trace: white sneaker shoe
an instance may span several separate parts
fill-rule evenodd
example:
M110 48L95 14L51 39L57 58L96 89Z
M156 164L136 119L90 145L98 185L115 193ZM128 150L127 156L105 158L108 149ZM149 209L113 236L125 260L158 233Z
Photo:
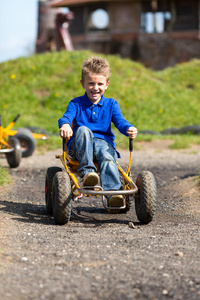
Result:
M110 208L111 207L120 207L124 206L124 197L121 195L114 195L112 196L111 196L108 202ZM108 209L108 213L111 214L116 214L120 213L120 209Z
M99 177L97 173L95 172L92 172L88 173L84 176L83 181L83 186L95 186L99 181Z

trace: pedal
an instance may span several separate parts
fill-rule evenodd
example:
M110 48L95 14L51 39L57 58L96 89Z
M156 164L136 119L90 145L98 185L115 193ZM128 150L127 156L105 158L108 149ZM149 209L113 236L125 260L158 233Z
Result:
M97 192L102 190L102 187L100 186L83 186L82 189L88 190L97 191Z

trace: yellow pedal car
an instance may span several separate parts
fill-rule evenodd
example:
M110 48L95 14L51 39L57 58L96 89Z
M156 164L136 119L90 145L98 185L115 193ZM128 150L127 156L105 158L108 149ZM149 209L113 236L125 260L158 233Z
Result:
M132 198L135 198L135 208L137 217L140 222L146 224L152 221L156 211L156 182L153 174L149 171L144 171L138 174L136 181L136 185L132 180L130 171L131 167L133 146L133 142L130 138L129 144L130 158L128 167L126 172L118 163L118 168L123 189L118 191L104 191L100 185L89 187L81 186L77 178L77 169L79 164L78 160L74 160L69 156L65 138L63 141L63 151L62 155L56 155L56 158L60 159L63 165L64 169L56 166L50 167L46 170L45 189L45 200L47 212L49 214L53 214L56 225L65 225L70 219L72 207L72 201L81 194L85 196L92 196L101 197L103 205L110 213L117 210L120 212L125 213L129 211L131 207ZM111 195L124 195L124 204L120 207L108 207L106 197Z
M32 133L29 129L25 128L21 128L17 130L11 130L17 120L20 116L20 114L18 114L10 124L5 128L4 127L3 129L1 115L0 118L0 153L4 153L6 156L8 163L11 168L15 168L19 166L22 157L26 157L30 156L34 152L36 145L35 139L40 139L45 140L49 138L44 134L34 133Z

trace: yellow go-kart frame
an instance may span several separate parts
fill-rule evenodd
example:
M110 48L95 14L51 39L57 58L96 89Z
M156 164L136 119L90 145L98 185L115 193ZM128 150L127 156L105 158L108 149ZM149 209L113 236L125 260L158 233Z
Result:
M77 169L79 165L79 163L77 160L73 160L69 155L65 140L63 140L63 154L61 155L55 155L57 156L55 157L60 159L64 167L70 178L73 183L73 187L72 191L74 196L78 196L81 193L85 195L86 196L93 196L91 195L98 196L119 195L129 195L137 192L137 187L133 181L131 179L130 175L130 171L132 159L132 140L130 140L130 159L127 171L125 172L120 166L117 161L117 163L119 172L123 177L125 180L125 184L123 192L123 194L121 190L117 191L103 191L100 186L90 187L83 187L81 188L80 184L76 176L75 177L75 172L77 175ZM121 207L118 209L122 209L126 207ZM96 165L96 166L98 170L98 166Z
M63 151L62 155L56 155L56 158L60 159L64 169L55 166L47 169L45 184L45 200L47 213L52 214L57 225L64 225L70 220L71 210L72 209L71 200L75 199L80 195L102 197L103 206L111 213L121 212L125 213L130 210L132 200L129 198L135 198L135 204L136 214L139 221L146 224L152 221L156 210L156 184L155 179L152 173L148 171L144 171L138 174L136 182L135 184L131 177L131 169L133 145L133 140L129 138L129 145L130 157L127 171L124 171L117 161L118 168L123 189L119 190L104 191L100 185L92 186L81 186L81 185L77 178L78 173L77 169L79 165L78 161L71 158L68 152L66 139L63 139ZM109 207L107 204L107 197L112 195L124 195L124 202L122 207ZM97 173L98 171L98 165L97 167Z
M23 128L16 130L12 130L12 128L15 124L17 120L20 116L20 114L19 113L7 127L3 128L1 116L0 117L0 154L5 152L7 160L11 168L14 168L20 165L21 157L26 157L31 155L35 149L36 144L35 143L35 139L40 139L45 140L49 138L44 134L33 133L29 130L25 128Z

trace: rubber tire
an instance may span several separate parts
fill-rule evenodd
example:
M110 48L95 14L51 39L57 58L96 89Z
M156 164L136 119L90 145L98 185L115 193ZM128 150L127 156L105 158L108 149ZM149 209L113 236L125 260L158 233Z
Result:
M6 154L7 161L9 165L11 168L15 168L18 167L21 161L22 154L21 150L21 146L19 140L14 137L13 137L9 139L9 144L13 149L14 147L14 151L7 153Z
M180 129L179 132L181 134L188 134L188 133L196 135L196 134L199 135L200 133L200 126L198 125L188 125L190 126L186 126Z
M161 130L161 134L166 135L175 134L179 134L179 129L177 128L170 128L166 129L162 131Z
M13 136L16 138L20 141L22 154L22 157L27 157L31 156L34 151L36 147L36 142L30 131L27 129L21 129Z
M147 171L142 171L144 172L139 173L136 180L136 184L138 188L138 192L135 195L135 208L137 217L140 222L146 224L150 223L152 221L156 211L157 191L156 186L156 182L154 176L151 172Z
M17 132L20 132L26 134L31 134L32 133L30 129L26 128L21 127L23 128L19 128L18 127Z
M39 127L33 126L29 126L24 129L26 129L32 132L32 133L36 133L40 134L49 135L49 133L45 130Z
M71 212L71 187L69 175L64 171L63 172L59 172L55 174L53 181L52 193L53 205L53 214L56 226L57 225L64 225L70 220Z
M55 175L57 172L61 172L63 170L59 167L55 167L57 166L53 167L49 167L46 172L45 185L45 201L47 212L47 213L51 215L53 212L52 194L52 189L53 179Z
M128 212L129 211L130 211L132 204L133 200L131 199L131 195L128 195L126 198L126 208L120 210L120 213L124 213L124 214ZM121 173L120 172L120 176L121 186L123 190L125 186L125 181ZM126 173L127 168L124 168L123 169ZM131 176L130 179L132 180Z
M160 135L161 133L156 131L150 130L142 130L138 132L140 133L138 134L143 134L156 135Z

